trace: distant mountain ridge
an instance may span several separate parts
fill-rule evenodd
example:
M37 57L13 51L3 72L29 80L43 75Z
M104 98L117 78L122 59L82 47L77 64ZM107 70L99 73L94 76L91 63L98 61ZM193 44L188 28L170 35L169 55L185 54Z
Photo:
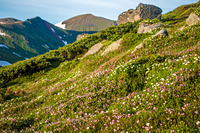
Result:
M29 58L30 58L39 54L43 54L49 51L50 50L58 49L60 47L64 46L69 40L69 42L73 42L70 38L70 36L68 32L57 27L44 20L39 17L34 17L36 18L28 19L24 22L13 18L10 18L0 19L0 61L5 61L12 64L13 63L17 61L22 60ZM1 63L0 66L2 66Z
M91 14L86 14L77 16L74 17L64 21L57 24L54 24L59 27L67 30L80 31L99 31L111 26L115 26L117 25L116 21L111 20L100 17L95 16Z
M0 19L0 24L11 24L23 22L19 20L14 18L3 18L5 19Z

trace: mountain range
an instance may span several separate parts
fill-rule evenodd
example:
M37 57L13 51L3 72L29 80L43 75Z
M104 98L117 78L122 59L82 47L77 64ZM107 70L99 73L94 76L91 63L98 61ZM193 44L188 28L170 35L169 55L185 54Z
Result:
M73 43L76 39L77 35L84 33L91 34L95 33L105 28L116 24L117 22L106 19L100 17L96 17L91 14L81 15L62 22L66 26L63 30L63 27L58 25L54 25L44 20L39 17L28 19L24 22L13 18L0 19L0 66L11 64L17 61L27 59L35 56L39 54L43 54L51 50L57 49L63 46L68 43Z
M6 61L10 63L13 63L17 61L22 60L29 58L30 58L39 54L43 54L50 50L57 49L60 47L64 46L69 41L70 35L65 31L51 24L44 20L39 17L34 17L36 18L28 19L24 22L12 18L0 19L0 45L1 43L0 52L0 60L2 61Z

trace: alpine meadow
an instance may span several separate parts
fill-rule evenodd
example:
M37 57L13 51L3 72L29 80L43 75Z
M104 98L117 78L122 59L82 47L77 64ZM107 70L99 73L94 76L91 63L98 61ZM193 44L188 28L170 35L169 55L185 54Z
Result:
M60 47L62 43L58 44L58 48L25 60L18 61L10 65L7 65L0 68L0 132L4 133L17 132L27 133L31 132L40 133L68 133L72 132L79 133L151 133L196 133L200 132L200 6L200 0L196 3L179 6L174 10L162 15L161 18L147 19L142 18L132 22L121 23L116 26L108 27L93 34L89 34L81 39ZM61 29L55 26L56 32L66 34L66 38L72 34L64 29ZM138 11L138 7L137 10L128 10L132 13Z

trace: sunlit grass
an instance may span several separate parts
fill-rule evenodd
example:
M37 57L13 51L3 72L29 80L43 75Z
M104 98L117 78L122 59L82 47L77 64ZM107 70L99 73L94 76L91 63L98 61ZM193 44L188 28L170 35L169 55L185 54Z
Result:
M99 53L87 56L82 59L77 59L62 62L58 66L47 71L43 71L33 74L30 78L23 82L24 77L15 80L18 84L9 85L9 90L16 90L21 89L26 91L26 94L16 95L5 101L0 104L0 127L1 131L6 132L16 131L17 132L78 132L118 132L122 133L139 132L199 132L200 120L200 81L200 53L199 24L194 26L188 27L182 31L174 31L169 28L171 31L168 37L162 36L150 38L151 34L144 34L140 35L133 33L127 33L122 38L122 43L119 49L103 56ZM134 53L131 53L139 43L145 44ZM105 40L102 42L106 47L113 42L113 40ZM9 96L9 91L4 93Z

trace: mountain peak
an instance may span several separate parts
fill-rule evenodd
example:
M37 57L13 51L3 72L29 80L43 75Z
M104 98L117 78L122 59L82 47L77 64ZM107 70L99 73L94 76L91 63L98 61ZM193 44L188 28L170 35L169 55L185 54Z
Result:
M41 19L41 17L37 16L32 19Z
M88 13L90 14L85 14L77 16L74 17L64 21L57 24L55 25L61 28L63 28L67 30L82 31L99 31L108 27L115 25L115 26L117 25L115 21L103 18L104 17L100 17L94 16L95 15Z
M34 20L43 20L38 16L36 16L36 17L25 20L25 22L28 22Z

